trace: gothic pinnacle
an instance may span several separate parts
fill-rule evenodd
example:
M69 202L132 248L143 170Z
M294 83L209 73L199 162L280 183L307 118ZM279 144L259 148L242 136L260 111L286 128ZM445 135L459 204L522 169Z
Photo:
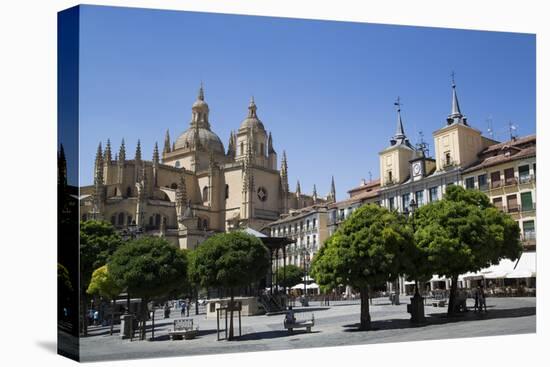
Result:
M121 164L125 164L124 163L126 159L125 144L124 139L122 139L122 140L118 156L118 160Z
M138 138L136 149L135 156L135 160L137 161L141 161L141 148L140 141Z
M104 153L104 161L108 164L110 164L112 160L112 156L110 139L107 139L107 141Z

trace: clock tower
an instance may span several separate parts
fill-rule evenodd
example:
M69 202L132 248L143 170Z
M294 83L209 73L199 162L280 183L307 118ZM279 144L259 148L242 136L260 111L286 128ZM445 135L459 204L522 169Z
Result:
M410 176L412 181L416 181L432 173L435 168L435 159L427 157L428 151L428 144L424 142L423 137L420 131L420 143L417 144L417 148L414 152L411 160L409 161L410 165Z

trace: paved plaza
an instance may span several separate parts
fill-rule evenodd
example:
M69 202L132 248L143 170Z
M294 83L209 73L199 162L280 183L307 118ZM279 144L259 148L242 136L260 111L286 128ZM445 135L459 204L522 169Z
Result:
M304 308L295 307L297 319L315 317L315 325L311 333L299 331L289 334L283 327L283 315L242 317L242 336L234 341L217 341L216 328L216 320L207 320L204 315L190 315L199 326L199 334L196 339L171 341L168 336L168 332L172 327L174 319L181 318L179 312L172 312L170 319L162 319L162 309L156 312L155 341L123 340L118 336L118 324L115 328L115 335L109 336L109 327L90 327L89 337L81 338L81 361L89 361L207 354L275 350L375 343L411 341L531 333L536 332L536 298L487 298L487 313L478 314L471 311L453 318L446 318L446 309L425 305L427 323L422 326L413 326L409 321L410 315L405 311L409 297L401 297L402 304L397 306L390 304L387 298L374 299L370 309L374 331L357 331L356 326L359 321L360 306L358 301L331 302L330 306L322 306L315 302ZM473 308L473 300L469 299L468 306ZM152 336L149 330L147 335L148 339Z

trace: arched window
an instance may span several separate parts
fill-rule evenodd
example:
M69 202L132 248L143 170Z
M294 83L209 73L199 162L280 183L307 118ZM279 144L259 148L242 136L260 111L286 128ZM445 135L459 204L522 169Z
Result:
M260 143L260 155L264 156L265 155L264 150L264 144L262 143Z
M204 186L202 193L203 199L204 203L205 202L209 200L208 195L208 186Z
M155 214L155 227L159 227L161 222L161 218L160 214Z
M178 168L180 167L180 161L176 161L175 163L175 167ZM188 141L187 143L186 141L186 147L190 146L189 145Z
M154 219L152 215L149 219L149 226L152 227L153 227L154 223Z
M173 190L177 189L177 184L176 183L172 183L170 187L172 188L170 189L175 189Z
M207 219L203 219L203 229L206 229L204 230L208 229L208 221Z
M132 223L132 217L133 216L129 215L127 217L127 223L126 221L127 225L133 224Z
M111 223L114 227L116 224L116 215L113 215L111 218Z
M244 142L241 142L240 147L240 151L241 153L239 154L244 155Z
M228 199L229 197L229 186L227 183L225 186L225 199Z
M124 224L124 220L125 216L122 212L118 214L118 223L117 221L118 226L123 226Z
M129 187L127 187L126 194L127 197L131 197L132 195L132 189L129 185Z
M117 187L115 187L114 190L114 194L112 195L117 196L117 190L118 192Z

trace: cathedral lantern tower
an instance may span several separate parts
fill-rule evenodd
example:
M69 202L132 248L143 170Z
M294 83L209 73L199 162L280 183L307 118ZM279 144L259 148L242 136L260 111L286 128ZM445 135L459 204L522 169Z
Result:
M269 168L267 148L268 150L268 138L267 133L262 122L257 115L257 107L252 96L248 108L248 116L243 120L237 133L237 150L236 159L241 161L245 159L248 151L248 146L250 146L252 157L251 163L259 166Z
M405 134L401 113L401 104L399 96L394 104L397 108L397 125L396 132L390 141L390 146L379 153L380 163L380 174L381 186L388 186L401 183L405 181L409 178L410 169L409 168L409 162L413 157L415 149L411 144Z
M222 143L220 139L211 129L209 117L209 106L205 100L204 88L201 84L196 100L192 106L191 120L187 129L178 136L170 149L170 139L167 132L165 139L165 146L163 150L163 163L178 168L185 168L194 172L208 169L210 154L212 153L216 161L225 161L226 154Z

